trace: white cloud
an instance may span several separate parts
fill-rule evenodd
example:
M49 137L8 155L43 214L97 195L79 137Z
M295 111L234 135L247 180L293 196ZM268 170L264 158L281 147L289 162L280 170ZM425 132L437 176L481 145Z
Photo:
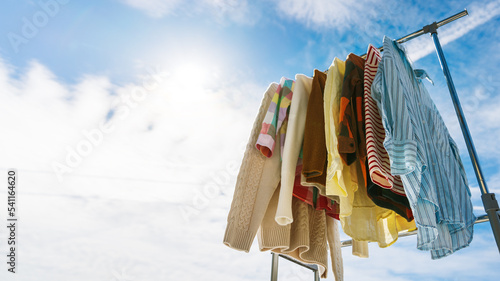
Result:
M150 17L158 18L174 13L177 8L179 7L182 2L181 0L119 0L132 7L143 11L147 13Z
M263 91L262 87L238 80L228 83L229 76L216 76L205 66L195 66L187 73L177 64L166 65L171 74L160 77L162 81L156 89L145 91L144 100L133 101L131 106L126 106L121 96L127 97L143 88L143 77L139 77L137 82L122 86L113 85L106 77L83 76L77 84L69 85L62 83L45 67L38 62L34 62L14 76L14 70L4 63L0 63L0 89L4 93L0 98L0 126L7 132L11 132L10 138L1 138L0 145L9 148L2 156L4 163L0 168L15 167L21 170L54 175L53 162L67 165L68 151L76 151L92 138L86 137L100 129L100 124L113 124L114 130L110 133L102 133L102 141L91 147L92 151L67 173L63 174L64 182L56 185L70 187L73 192L91 193L95 195L105 193L113 198L137 197L132 187L144 180L154 186L154 190L162 185L181 186L190 189L210 179L212 173L224 169L228 161L239 161L241 156L239 144L244 142L248 136L253 116L258 105L258 99L247 101L248 90L258 97ZM87 175L94 179L123 178L122 182L131 181L123 187L122 192L114 195L99 187L79 188ZM186 194L176 199L181 201L190 199ZM195 69L205 69L207 73L194 73ZM155 80L144 75L148 85ZM221 77L226 77L225 81L217 80ZM167 193L165 199L172 200ZM208 77L201 80L203 74ZM147 195L138 197L151 198Z
M427 12L419 7L406 2L396 1L381 1L373 0L351 1L329 0L286 0L282 1L275 1L276 8L283 19L291 19L299 22L314 30L320 30L329 38L337 31L343 36L342 41L332 45L340 45L342 49L347 48L346 52L352 51L352 47L364 42L369 43L370 38L377 38L389 32L403 35L418 28L415 24L421 23L423 19L429 18ZM468 6L469 16L442 27L438 30L440 41L443 46L454 41L483 24L500 15L500 1L492 0L488 2L474 2ZM416 61L430 54L435 52L434 44L427 34L406 43L409 56L412 61ZM343 35L343 30L350 30L348 36ZM338 48L330 53L338 56ZM422 26L431 23L423 21ZM333 36L331 40L338 40Z
M218 20L223 22L227 19L233 22L244 24L255 24L260 18L260 12L254 7L246 0L202 0L202 9L204 9L203 5L204 6L208 7L210 11Z
M137 101L127 117L120 117L119 108L125 103L116 101L117 96L132 94L148 75L140 75L136 82L125 85L114 85L104 76L84 76L75 84L63 83L46 67L34 60L26 69L16 70L0 60L0 126L8 136L0 139L2 150L2 170L14 166L19 172L21 214L23 246L19 248L20 262L24 269L19 275L20 280L32 280L41 277L52 280L87 280L91 279L112 280L128 275L134 280L198 280L200 276L208 276L210 280L253 280L268 278L266 255L253 252L244 261L260 268L254 276L240 274L241 254L224 246L221 242L236 175L226 170L229 163L239 166L242 155L240 144L246 143L264 87L229 75L222 75L224 82L209 73L184 72L176 63L164 66L168 74L159 74L162 80L158 87L150 91L142 101ZM64 175L63 182L59 182L50 164L54 161L65 163L68 147L74 150L85 137L84 131L96 130L102 122L111 122L115 127L113 132L104 134L103 138L72 172ZM193 206L198 212L195 217L184 218L179 207ZM215 182L219 189L207 198L203 186L209 182ZM206 206L195 205L192 200L196 195L210 199ZM0 200L0 209L7 209L5 200ZM1 270L0 279L7 279L6 270ZM5 189L0 189L0 197L6 198ZM208 79L196 80L204 75L208 75ZM109 110L115 110L114 115L108 116ZM195 73L192 80L185 77ZM228 182L224 177L229 173Z
M329 0L315 0L311 1L303 0L284 0L275 2L278 11L284 15L284 18L289 17L315 29L322 28L332 28L340 30L348 28L353 32L353 36L357 34L377 34L382 31L374 29L381 22L387 21L395 28L402 26L414 26L415 22L419 22L426 17L425 10L411 4L399 1L381 1L373 0L351 1ZM470 16L453 24L454 29L443 28L439 31L444 35L441 41L445 44L457 39L476 27L488 21L500 13L500 1L493 0L488 3L473 3L469 7ZM414 50L420 50L416 45ZM427 49L421 51L424 55ZM417 55L415 60L421 57Z
M252 25L258 21L260 17L260 12L255 8L246 0L241 1L235 0L192 0L188 1L172 0L119 0L125 4L142 11L154 18L159 18L174 14L181 13L183 16L190 15L194 16L207 15L222 23L228 21L243 24L248 24Z
M500 155L500 144L497 139L500 134L500 125L498 121L500 114L500 96L495 92L489 92L480 82L476 80L476 85L470 88L459 93L461 105L477 152L484 171L485 167L495 167L495 163L499 163ZM433 97L451 135L457 143L461 153L462 157L468 161L469 157L461 129L452 103L447 88L432 91ZM429 91L433 90L429 88Z
M370 0L352 1L330 0L315 0L311 1L303 0L285 0L283 1L274 1L278 11L283 18L290 18L305 24L309 27L315 29L326 29L331 28L341 30L349 28L354 35L359 35L372 34L377 31L375 27L383 20L388 19L392 21L396 21L404 16L407 17L409 10L413 8L396 1L384 1Z
M493 265L492 259L498 254L495 250L484 252L476 250L483 246L488 247L488 243L495 242L490 239L484 239L484 236L478 235L478 232L486 236L488 226L485 222L477 231L472 244L468 247L459 251L448 257L438 260L430 260L429 253L417 250L415 236L400 239L392 246L381 249L370 243L370 259L361 259L350 255L350 249L344 249L344 262L346 274L346 280L470 280L477 277L479 274L482 275L481 280L494 280L495 273L487 266L483 263ZM495 248L493 244L491 248Z
M329 26L345 26L347 21L352 14L352 10L354 7L354 2L339 1L335 0L334 1L322 0L309 1L299 0L286 0L277 2L278 9L285 14L305 23L310 26L314 25Z

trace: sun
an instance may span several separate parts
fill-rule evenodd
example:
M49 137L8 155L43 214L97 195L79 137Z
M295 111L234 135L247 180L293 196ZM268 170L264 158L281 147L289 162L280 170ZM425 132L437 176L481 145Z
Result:
M173 79L175 84L182 87L188 87L191 89L202 89L207 86L210 81L211 76L210 69L210 65L205 62L200 61L184 62L177 67L175 67L173 73Z

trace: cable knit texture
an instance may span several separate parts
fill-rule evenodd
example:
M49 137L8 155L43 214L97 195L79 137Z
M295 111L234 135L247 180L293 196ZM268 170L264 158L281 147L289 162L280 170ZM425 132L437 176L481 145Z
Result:
M260 131L263 120L272 98L278 87L278 83L272 83L265 92L259 111L255 120L238 175L230 211L228 217L228 222L223 242L226 245L234 249L248 252L255 237L268 205L270 199L280 180L280 164L279 153L274 153L271 158L266 158L254 147Z
M326 221L327 217L324 210L316 210L311 206L294 197L292 199L292 211L294 219L293 223L283 226L276 223L274 217L277 207L279 195L279 191L277 189L270 202L261 226L258 237L260 249L262 251L272 250L274 252L287 255L303 263L314 264L318 265L320 274L323 278L327 278L328 259L328 255L326 235Z
M331 217L327 217L327 239L329 247L332 266L332 270L334 274L336 281L343 281L343 261L341 249L340 235L338 225L338 221Z

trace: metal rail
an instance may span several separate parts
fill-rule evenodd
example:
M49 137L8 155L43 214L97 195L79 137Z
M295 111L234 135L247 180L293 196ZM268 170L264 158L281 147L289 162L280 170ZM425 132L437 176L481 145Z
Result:
M436 23L437 27L440 27L456 20L468 15L468 11L465 9L461 12L451 16ZM396 40L399 43L403 43L409 41L427 33L425 27L421 29L407 35ZM382 46L378 48L379 51L383 51L383 47ZM361 57L366 58L366 53L361 56Z
M314 281L320 281L320 277L318 267L317 265L312 265L303 263L285 255L279 254L273 252L272 255L272 268L271 281L277 281L278 279L278 262L280 257L297 264L314 272Z

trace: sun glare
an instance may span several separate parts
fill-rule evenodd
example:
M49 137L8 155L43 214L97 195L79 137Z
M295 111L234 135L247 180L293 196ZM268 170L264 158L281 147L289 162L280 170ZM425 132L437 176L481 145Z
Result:
M204 63L200 62L187 62L182 64L175 68L174 72L174 83L182 87L188 87L192 89L203 89L210 81L211 76L210 70L210 66Z

